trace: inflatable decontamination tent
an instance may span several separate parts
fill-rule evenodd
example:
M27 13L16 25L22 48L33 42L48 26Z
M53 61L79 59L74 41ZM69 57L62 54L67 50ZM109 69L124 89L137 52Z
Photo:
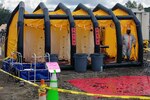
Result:
M100 4L95 7L93 11L88 8L82 4L78 5L72 13L66 6L61 3L58 5L54 11L49 11L43 3L39 4L32 14L25 11L24 3L20 2L19 4L12 13L11 17L8 24L7 31L7 38L5 48L5 56L9 58L14 51L20 52L23 56L25 62L29 62L32 61L32 55L35 54L38 56L42 56L46 53L57 54L59 61L63 61L67 62L66 64L74 64L74 53L85 53L89 55L95 53L103 53L105 56L104 61L106 65L117 65L142 64L143 58L142 60L143 53L142 48L143 50L142 40L141 27L139 22L135 16L132 11L117 3L112 10L108 9ZM122 61L122 36L126 31L127 27L130 27L132 33L136 38L136 50L132 50L131 58L132 62L126 62ZM45 59L39 59L43 62Z

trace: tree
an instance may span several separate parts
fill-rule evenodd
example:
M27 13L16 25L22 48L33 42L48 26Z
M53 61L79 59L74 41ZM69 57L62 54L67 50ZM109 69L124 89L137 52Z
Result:
M131 9L134 8L138 8L140 10L144 9L143 5L140 3L138 5L136 1L131 2L130 0L129 1L128 0L126 4L125 2L125 6Z
M143 5L140 3L139 2L138 9L140 10L144 9Z
M125 6L129 8L132 8L132 2L129 0L126 4L125 2Z
M0 32L0 39L2 36L6 36L6 29L2 29Z
M1 5L0 8L0 25L1 25L5 23L7 23L8 19L10 18L11 12L9 10L2 7L2 4L0 4Z
M146 8L143 9L147 12L150 12L150 7L148 7Z
M132 8L137 8L137 2L135 1L133 1L132 6Z

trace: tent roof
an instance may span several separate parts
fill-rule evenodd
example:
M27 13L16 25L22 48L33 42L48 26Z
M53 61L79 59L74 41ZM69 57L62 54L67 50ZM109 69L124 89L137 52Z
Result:
M128 12L129 9L119 3L117 3L112 9L113 11L117 9L120 9L126 12Z

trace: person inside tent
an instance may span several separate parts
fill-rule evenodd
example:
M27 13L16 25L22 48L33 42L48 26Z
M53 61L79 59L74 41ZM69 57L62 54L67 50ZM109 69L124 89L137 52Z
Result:
M135 49L136 43L135 37L131 34L131 29L129 28L127 28L126 35L125 33L122 37L123 49L123 61L125 58L128 62L130 59L130 58L132 47L134 47Z

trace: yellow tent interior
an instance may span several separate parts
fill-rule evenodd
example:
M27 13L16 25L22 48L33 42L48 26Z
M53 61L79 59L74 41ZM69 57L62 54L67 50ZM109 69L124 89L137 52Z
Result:
M76 48L75 52L71 52L72 46L72 38L70 34L72 34L71 28L70 21L66 12L62 9L57 9L57 10L49 12L48 11L48 16L57 16L57 18L52 20L50 19L49 21L50 25L49 29L50 29L50 41L50 53L53 54L57 54L59 59L60 60L64 60L68 62L70 65L72 57L71 53L85 53L89 55L95 52L95 42L94 44L95 39L93 21L92 23L91 16L89 19L85 19L81 20L83 16L87 16L90 14L83 9L76 10L72 12L72 18L76 16L80 17L81 15L81 19L74 19L75 26L74 27L76 30L76 43L75 48ZM144 60L138 57L143 56L143 52L142 54L139 53L141 48L142 48L142 38L140 29L138 29L137 24L137 20L134 15L128 14L130 13L121 9L122 5L118 4L114 7L113 12L114 16L109 13L103 9L99 9L95 11L93 11L94 16L111 16L111 19L97 19L97 21L99 25L99 39L101 44L99 45L106 45L110 47L95 53L99 53L102 52L106 54L109 58L113 58L113 62L114 62L118 63L117 58L118 57L122 57L122 54L118 54L118 42L120 43L122 42L117 40L119 37L121 41L121 34L122 35L127 32L126 31L127 27L130 27L131 29L132 34L135 36L136 40L136 50L132 49L131 59L132 57L134 61L142 62ZM45 50L45 33L46 35L45 26L45 17L43 17L44 13L43 9L38 9L31 14L30 14L26 11L24 11L23 16L28 15L28 18L26 17L27 18L22 17L23 23L22 27L23 29L23 41L22 54L25 59L25 62L31 62L32 60L32 56L34 53L38 56L42 56L46 53ZM6 56L8 57L12 56L12 51L16 51L20 52L21 49L19 48L18 44L20 38L18 38L20 35L21 30L18 25L20 17L20 8L24 9L24 7L23 6L19 7L19 4L16 9L13 12L7 27L7 33L6 48ZM118 29L116 29L116 24L113 19L120 21L121 22L117 25L120 25L121 29L120 33L116 33ZM130 19L126 19L122 20L117 17L120 16L129 16L129 15L133 17ZM66 18L58 19L61 15L65 17L66 15ZM45 62L43 58L42 58L37 61ZM38 16L40 17L38 18L34 18ZM123 8L128 10L128 9L123 7ZM122 51L122 48L119 50ZM29 18L30 16L33 18ZM22 1L20 4L23 3Z
M108 57L109 55L110 59L111 57L113 61L116 61L117 53L117 45L116 34L116 30L115 25L113 21L114 20L98 20L99 25L100 29L100 41L101 45L107 45L109 48L102 50L103 53L107 54ZM110 15L106 12L100 9L101 10L98 10L94 12L93 12L95 16L106 16Z
M24 54L26 59L27 57L26 61L31 61L32 58L31 57L33 54L34 52L37 56L41 56L45 54L44 47L45 46L44 41L45 41L44 34L44 20L34 19L25 19L25 24L26 24L24 32L24 42L25 40L24 45L25 46L27 47L24 47ZM60 60L63 59L70 61L70 33L69 24L68 20L51 20L50 23L51 23L50 27L51 31L51 53L54 54L58 54L58 57ZM49 12L49 15L64 14L66 14L61 10L57 10L59 11ZM43 13L40 9L33 13L35 14L39 14ZM44 60L43 58L42 60Z
M127 28L131 28L131 32L134 37L135 37L136 41L136 48L134 49L133 47L132 49L130 58L134 60L137 60L138 58L138 41L137 34L138 34L136 29L136 25L134 21L132 20L120 20L121 28L121 33L123 36L126 32ZM126 12L120 9L117 9L113 11L116 16L127 16L130 15Z
M94 53L94 44L93 29L93 25L91 20L75 20L76 30L76 34L77 48L76 46L77 50L76 52L79 53L85 53L89 55L93 53ZM80 9L71 13L73 14L72 15L87 15L89 14L82 9Z

